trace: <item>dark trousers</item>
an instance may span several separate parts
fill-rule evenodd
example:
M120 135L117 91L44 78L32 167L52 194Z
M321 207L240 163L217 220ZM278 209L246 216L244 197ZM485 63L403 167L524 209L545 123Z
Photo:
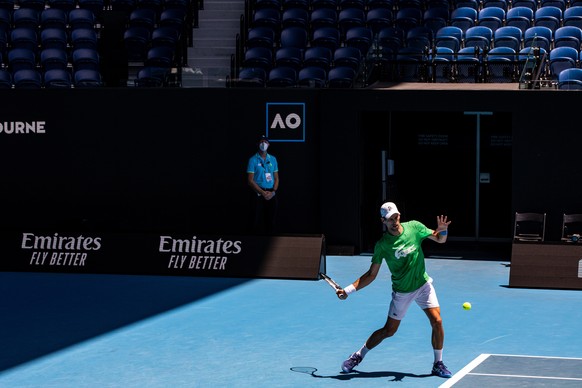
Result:
M269 200L265 200L262 196L257 195L255 192L251 192L251 224L250 226L253 234L260 234L271 235L275 233L277 209L278 207L278 196L276 195Z

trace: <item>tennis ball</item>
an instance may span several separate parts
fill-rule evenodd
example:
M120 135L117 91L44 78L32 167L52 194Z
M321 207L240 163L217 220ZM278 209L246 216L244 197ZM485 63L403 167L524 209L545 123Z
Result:
M462 309L469 310L473 307L472 306L470 302L464 302L462 306L464 308Z

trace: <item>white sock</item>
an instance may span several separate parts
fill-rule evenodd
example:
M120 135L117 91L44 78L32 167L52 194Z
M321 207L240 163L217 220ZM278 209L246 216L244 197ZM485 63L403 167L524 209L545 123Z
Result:
M442 349L438 350L439 349L433 349L434 351L434 361L435 363L441 361L442 361L442 354L443 350Z
M361 349L356 352L363 358L361 359L363 359L369 350L366 346L365 344L364 344Z

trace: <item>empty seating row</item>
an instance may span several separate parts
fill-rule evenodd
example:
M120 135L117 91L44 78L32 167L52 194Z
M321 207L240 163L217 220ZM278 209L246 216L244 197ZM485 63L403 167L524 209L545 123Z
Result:
M97 71L88 69L79 70L72 72L68 70L58 69L52 69L44 71L39 69L22 69L12 73L5 69L0 69L0 89L19 89L62 88L68 88L75 87L79 88L92 87L98 87L102 86L101 74Z
M356 74L352 67L344 66L339 66L329 69L329 71L317 66L310 66L304 67L298 70L285 66L280 66L272 69L268 72L261 68L245 68L241 71L237 80L235 81L234 86L245 87L313 87L320 88L324 87L335 88L349 88L353 87L356 80Z

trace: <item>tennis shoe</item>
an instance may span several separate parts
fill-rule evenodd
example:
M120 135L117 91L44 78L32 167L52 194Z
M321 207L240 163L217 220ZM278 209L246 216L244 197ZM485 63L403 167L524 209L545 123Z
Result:
M452 374L447 368L442 361L438 361L433 364L432 373L432 375L438 376L444 378L449 378L453 375Z
M353 353L349 358L342 363L342 370L346 373L350 373L362 360L362 356L357 353Z

